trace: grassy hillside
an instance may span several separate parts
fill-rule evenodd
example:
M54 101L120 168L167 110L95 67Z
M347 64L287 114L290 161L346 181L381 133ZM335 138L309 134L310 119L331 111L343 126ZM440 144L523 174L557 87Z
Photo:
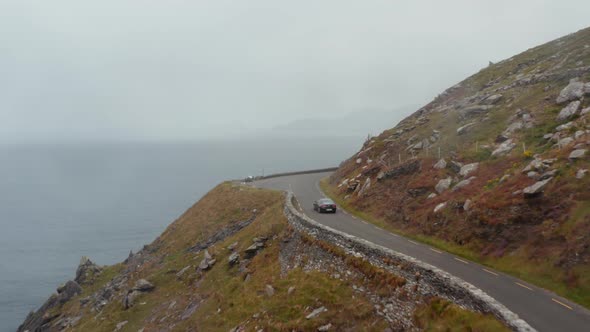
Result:
M374 223L515 275L547 288L590 308L590 174L585 174L590 167L590 99L590 28L578 32L526 51L509 59L493 64L447 90L393 128L365 142L361 151L342 164L340 168L324 185L324 189L344 206Z
M450 325L460 330L496 331L507 329L494 318L465 310L444 300L411 294L404 279L390 274L354 257L350 257L330 244L315 240L290 228L283 213L283 194L278 192L256 189L231 183L224 183L215 188L168 227L162 235L120 264L102 267L84 259L75 279L59 291L58 302L49 300L40 311L29 316L27 323L36 321L41 323L21 327L21 331L41 326L50 331L192 331L260 331L327 330L382 331L388 328L442 330ZM375 306L375 300L389 298L392 304L405 309L385 314L385 308ZM233 265L229 262L231 255L240 255ZM74 290L68 297L68 288Z

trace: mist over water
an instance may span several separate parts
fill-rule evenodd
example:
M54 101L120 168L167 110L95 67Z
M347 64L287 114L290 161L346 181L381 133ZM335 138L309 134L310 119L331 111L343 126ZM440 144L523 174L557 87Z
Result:
M111 264L122 261L131 249L135 251L153 240L177 217L214 186L224 180L241 178L252 175L335 166L358 150L363 140L358 137L338 137L340 138L256 139L194 143L147 143L60 145L30 145L0 146L0 293L0 331L14 331L30 310L36 310L61 283L74 278L80 257L86 255L99 264Z

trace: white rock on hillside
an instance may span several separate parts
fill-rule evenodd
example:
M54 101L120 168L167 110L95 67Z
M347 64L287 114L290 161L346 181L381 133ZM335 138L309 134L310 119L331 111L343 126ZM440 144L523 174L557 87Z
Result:
M441 158L433 167L433 168L438 169L442 169L446 168L447 164L447 163L444 158Z
M534 197L542 193L547 184L553 179L551 178L541 181L539 181L532 185L523 189L523 193L525 198L529 198Z
M512 139L508 139L502 143L492 152L492 156L501 156L507 154L513 149L516 147L516 143L514 143Z
M434 209L434 213L437 213L446 207L447 203L445 202L438 204Z
M467 164L461 167L461 169L459 173L461 176L465 177L471 173L477 170L479 163L470 163L472 164Z
M449 189L452 182L452 178L450 177L448 177L448 178L440 180L435 187L435 189L439 194Z
M584 157L586 154L587 150L585 149L576 149L578 150L573 150L570 154L568 158L572 160L580 159Z
M558 121L563 121L572 117L577 113L580 105L580 101L572 101L572 102L562 109L558 115L557 118Z
M476 123L472 122L467 124L466 124L458 128L456 131L458 135L461 135L467 132L467 129L474 125Z
M556 100L557 103L559 104L575 100L581 98L584 94L585 86L583 82L580 82L576 79L572 79L569 83L560 93Z

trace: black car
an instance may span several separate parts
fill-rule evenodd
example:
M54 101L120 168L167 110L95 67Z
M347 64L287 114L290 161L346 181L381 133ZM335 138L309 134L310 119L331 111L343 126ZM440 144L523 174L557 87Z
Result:
M313 206L314 210L319 212L320 213L325 212L329 212L336 213L337 207L335 203L330 199L326 198L323 198L313 202Z

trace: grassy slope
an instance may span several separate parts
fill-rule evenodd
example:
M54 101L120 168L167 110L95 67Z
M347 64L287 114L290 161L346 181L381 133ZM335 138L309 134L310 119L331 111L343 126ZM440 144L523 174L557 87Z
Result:
M466 80L393 128L367 142L362 150L371 149L344 162L335 175L322 183L324 191L349 211L388 230L397 232L511 274L548 289L590 308L590 239L587 235L590 228L590 176L578 181L574 175L578 169L590 168L588 159L572 163L566 159L572 147L560 150L554 149L541 136L554 130L559 123L554 119L563 105L555 105L555 98L568 82L569 77L557 75L548 81L514 87L499 92L504 96L487 118L461 119L457 104L469 96L491 94L493 89L515 82L516 78L536 73L557 72L590 64L590 28L527 51L512 58L484 69ZM446 192L433 199L426 198L440 179L456 175L447 169L439 171L432 169L439 148L446 161L451 156L464 163L481 162L473 184L457 192ZM546 190L545 198L529 201L511 193L536 182L520 172L531 160L530 154L541 154L542 158L557 158L554 168L559 172ZM396 168L400 157L404 162L412 156L406 150L406 142L411 136L428 137L433 130L441 131L441 138L430 149L419 151L416 155L422 162L422 172L391 180L378 181L374 178L378 171ZM512 117L520 108L533 116L536 126L513 134L518 147L505 157L491 157L489 149L475 147L494 146L495 137L514 121ZM354 178L360 174L361 184L366 177L373 177L372 187L364 197L358 197L337 186L344 179ZM452 205L461 206L466 199L474 201L474 208L468 214ZM476 123L465 135L458 135L455 130L471 120ZM445 201L449 207L439 214L433 214L434 206ZM425 194L416 197L408 194L408 189L425 189ZM584 129L590 122L586 119L577 119L577 130ZM417 124L420 116L429 118L427 124ZM585 82L590 81L590 76L587 72L580 77ZM501 184L499 179L507 173L511 176ZM399 129L407 129L402 135L394 135ZM355 162L360 156L364 162L360 166ZM581 107L589 107L590 103L585 99ZM449 111L435 111L449 105ZM523 142L529 152L523 154ZM374 160L372 164L365 164L366 159Z
M113 331L119 322L128 321L121 331L136 331L143 327L147 331L169 328L178 331L194 330L211 331L227 331L240 324L250 330L312 330L328 322L339 328L350 327L356 330L383 330L387 325L380 317L375 316L372 304L361 296L355 295L348 282L331 278L328 274L319 272L305 272L300 269L293 269L285 275L281 275L279 260L279 247L283 238L291 232L283 214L283 195L277 192L235 186L229 183L224 183L213 190L178 219L151 246L158 247L154 254L159 258L153 263L144 264L130 280L129 285L139 278L145 278L156 286L154 291L141 296L132 308L124 311L121 302L115 301L108 304L101 313L91 312L86 308L81 308L78 299L91 294L123 270L123 263L106 267L93 284L84 287L84 293L64 305L59 311L75 316L82 313L82 318L74 330L83 331ZM206 239L223 225L248 218L253 208L258 210L258 216L252 224L227 239L209 248L209 252L217 259L217 263L201 276L193 267L179 278L175 274L186 266L197 266L203 255L185 251L197 242ZM487 326L486 331L496 331L500 325L494 318L456 308L452 311L462 319L449 319L447 312L430 305L422 307L416 317L423 326L454 326L466 331L472 326ZM240 253L249 246L254 236L269 236L267 246L248 265L249 280L245 281L245 273L227 265L227 259L230 253L226 247L237 241ZM325 306L330 310L313 320L308 320L304 318L310 309ZM179 319L191 302L199 306L187 320ZM267 284L275 288L274 296L268 297L264 291ZM289 287L295 287L295 291L287 295Z

